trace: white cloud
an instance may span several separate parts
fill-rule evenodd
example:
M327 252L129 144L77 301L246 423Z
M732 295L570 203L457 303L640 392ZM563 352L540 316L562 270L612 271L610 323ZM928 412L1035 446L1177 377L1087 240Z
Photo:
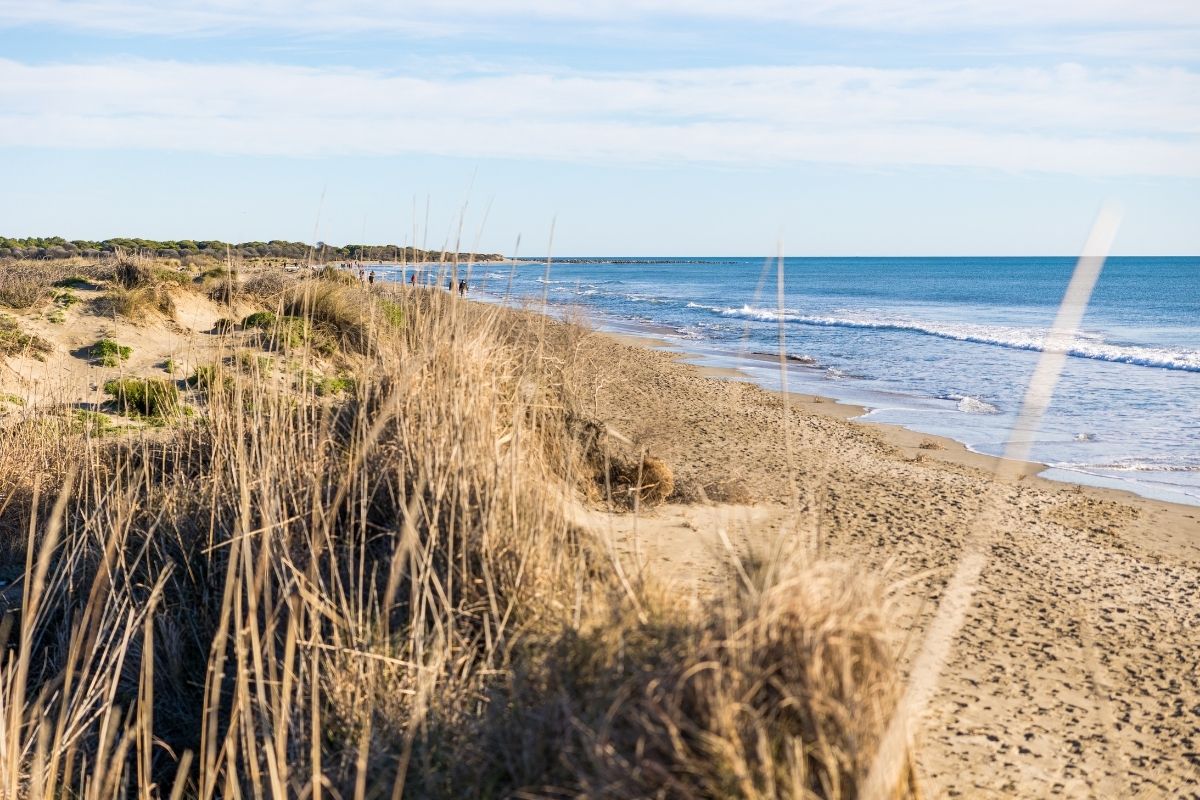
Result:
M636 20L657 17L775 21L813 26L881 30L909 29L913 30L1046 27L1155 27L1172 30L1200 25L1200 5L1193 0L1021 0L737 0L406 0L153 0L0 0L0 24L46 23L63 26L127 32L179 33L214 32L242 28L334 33L354 31L396 31L425 35L451 32L470 22L511 18L575 21Z
M30 65L0 59L0 147L125 148L291 156L410 153L636 163L685 162L767 165L816 162L870 166L941 165L1102 175L1200 175L1200 74L1177 68L1094 70L1070 64L1051 69L918 70L837 67L735 68L618 73L522 73L429 79L367 70L250 64L212 65L157 61L125 61L86 65Z

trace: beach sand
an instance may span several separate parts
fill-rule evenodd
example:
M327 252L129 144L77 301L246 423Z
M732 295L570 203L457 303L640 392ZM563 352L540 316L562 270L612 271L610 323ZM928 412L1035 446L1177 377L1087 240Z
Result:
M912 660L969 533L982 527L992 536L987 566L932 701L912 732L922 789L928 797L1195 797L1200 785L1200 508L1170 505L1119 492L1037 479L1038 465L1024 465L1005 481L995 477L997 461L947 440L890 426L851 421L862 409L807 395L783 396L747 382L732 370L699 369L656 347L663 342L591 332L582 337L570 388L585 412L669 464L688 498L634 514L585 509L580 512L625 558L629 570L643 569L699 601L727 590L734 558L762 562L795 555L849 560L867 571L881 571L893 586L896 647L905 666ZM183 374L220 352L220 338L208 334L218 316L231 313L200 296L181 297L173 320L119 321L70 310L67 325L55 325L31 314L23 316L28 329L53 341L57 351L44 362L12 358L0 373L0 393L16 394L27 406L55 402L87 407L102 400L102 381L123 374L161 374L162 359L177 360ZM112 369L90 365L77 355L104 334L135 347L130 361ZM0 418L25 413L11 403Z
M632 563L699 597L724 590L731 554L761 560L801 550L811 555L853 560L865 570L882 570L894 586L897 644L909 664L972 527L992 526L987 565L932 701L913 733L923 790L929 797L1176 797L1200 793L1200 508L1156 502L1127 493L1037 479L1041 465L1021 465L1007 481L996 477L997 459L973 453L952 441L891 426L850 421L863 410L809 395L784 397L749 383L716 379L732 375L681 364L674 355L650 348L654 341L595 333L583 347L601 380L581 378L580 395L590 399L595 416L670 465L681 484L737 488L749 493L739 504L672 503L636 514L596 514L595 521Z

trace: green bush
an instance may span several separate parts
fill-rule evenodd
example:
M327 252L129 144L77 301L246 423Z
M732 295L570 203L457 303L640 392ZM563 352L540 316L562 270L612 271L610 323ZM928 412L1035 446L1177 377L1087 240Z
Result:
M122 411L135 413L149 417L163 417L178 413L179 409L179 390L173 382L165 379L137 378L126 378L107 381L104 385L105 392L113 396L118 406Z
M275 314L269 311L259 311L251 314L243 319L242 324L243 328L252 328L269 329L275 326L277 322L277 318Z
M106 414L82 409L76 411L72 429L79 433L89 433L94 436L101 436L115 432L117 428L112 423L112 419Z
M383 298L378 300L378 305L383 319L393 326L398 328L403 326L404 320L404 314L401 305L393 301Z
M213 331L219 334L227 333L232 331L236 328L236 324L233 320L226 318L220 318L214 324Z
M355 378L348 376L338 376L336 377L324 377L317 380L314 384L314 391L319 396L327 396L339 394L345 392L353 392L356 385Z
M235 279L238 275L237 271L233 270L222 264L208 268L201 274L200 278L227 279Z
M293 316L280 316L268 311L260 311L247 316L242 322L243 328L254 328L262 331L260 339L263 346L271 349L299 347L309 341L313 333L311 324L304 318Z
M94 288L92 284L87 278L77 275L73 275L53 282L52 286L59 288L70 289L89 289Z
M256 372L261 373L266 373L270 372L274 362L269 356L267 356L248 351L239 351L236 356L236 363L243 371L252 373Z
M185 381L188 386L204 392L209 392L219 386L227 390L232 389L233 383L233 377L223 372L217 365L198 365L193 374Z
M154 272L155 279L160 283L172 284L181 286L189 284L192 279L189 273L175 269L156 269Z
M120 345L112 339L105 338L100 340L92 347L90 352L92 359L99 362L102 366L111 367L119 366L121 362L129 359L132 353L132 347Z

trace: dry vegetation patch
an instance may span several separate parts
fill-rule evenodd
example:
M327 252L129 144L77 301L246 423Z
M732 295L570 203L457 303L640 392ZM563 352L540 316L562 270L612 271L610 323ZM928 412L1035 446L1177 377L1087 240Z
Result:
M115 436L96 436L102 421L46 427L27 422L0 428L0 553L23 569L20 592L2 593L0 685L8 758L0 764L0 796L116 796L120 787L188 797L338 796L854 797L893 693L894 679L877 588L842 569L804 567L761 581L701 613L672 599L649 579L631 582L565 511L579 488L615 482L635 504L659 502L674 492L671 467L587 424L572 390L579 331L423 288L386 296L337 282L314 280L286 289L272 322L294 315L336 344L339 365L308 393L268 387L255 363L196 369L191 388L203 398L195 424ZM181 399L171 381L135 379L110 386L119 403L143 414L168 413ZM314 369L312 353L300 353L300 368Z
M38 335L24 332L15 318L0 314L0 356L6 357L15 356L30 357L39 360L44 360L47 355L53 351L53 346L46 340Z
M55 288L92 288L92 280L98 280L103 269L94 263L73 261L53 262L31 261L12 261L4 264L0 270L0 306L21 310L35 308L52 297Z

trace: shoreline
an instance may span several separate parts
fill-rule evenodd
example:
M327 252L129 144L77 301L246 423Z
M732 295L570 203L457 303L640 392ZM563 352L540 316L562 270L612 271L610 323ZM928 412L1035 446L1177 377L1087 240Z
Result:
M740 497L673 501L636 515L600 515L595 522L635 570L643 567L690 597L730 591L725 575L732 553L754 565L784 563L790 558L830 558L885 577L902 673L908 671L973 530L989 531L985 566L928 707L913 728L918 776L929 796L989 796L1000 775L1017 796L1132 796L1144 791L1171 797L1195 790L1198 776L1183 754L1191 752L1196 691L1191 655L1200 618L1192 600L1200 583L1200 509L1105 488L1039 478L1042 465L1030 462L997 473L999 458L972 452L957 441L858 418L862 407L809 394L781 393L747 380L735 370L696 365L663 338L593 330L587 351L597 364L578 379L596 417L632 439L690 483L738 480L749 490ZM593 384L592 373L610 377Z
M703 362L724 359L748 362L760 362L778 368L778 355L762 353L738 353L716 354L688 348L685 342L676 341L679 331L666 326L630 321L614 321L586 313L587 318L600 332L617 337L627 336L631 342L672 353L682 361L719 377L748 381L768 391L779 392L778 388L763 384L742 366L709 364ZM1032 470L1031 477L1059 486L1082 486L1118 495L1196 510L1200 508L1200 497L1190 500L1193 496L1185 492L1162 489L1151 483L1141 484L1117 478L1042 462L1026 461L1021 470L1023 477ZM852 409L855 413L830 414L869 426L906 432L914 437L935 440L948 452L963 451L956 462L992 471L1004 457L981 452L948 435L917 430L896 422L883 422L870 419L870 415L889 410L886 406L873 407L863 403L811 392L789 391L791 398L812 397L810 411L823 412L817 406L832 404ZM789 366L802 368L810 365L789 357ZM1142 492L1132 486L1142 486Z
M1002 457L979 453L951 437L920 432L896 424L863 419L871 410L863 406L820 395L789 392L786 399L789 405L806 413L847 422L873 431L911 458L926 458L985 473L993 480L1004 480L999 474ZM1139 513L1152 512L1166 525L1159 525L1158 534L1169 548L1199 546L1200 542L1187 534L1186 529L1194 528L1200 531L1200 507L1141 495L1130 490L1048 478L1042 473L1053 468L1038 462L1024 461L1016 474L1016 481L1029 483L1051 493L1076 492L1104 501L1111 501L1133 508ZM782 397L784 392L757 384L749 375L734 367L720 367L691 363L688 354L668 341L654 336L596 330L600 334L630 346L667 353L677 362L691 367L704 377L715 380L736 380L748 382L765 392ZM936 447L921 446L932 442Z

